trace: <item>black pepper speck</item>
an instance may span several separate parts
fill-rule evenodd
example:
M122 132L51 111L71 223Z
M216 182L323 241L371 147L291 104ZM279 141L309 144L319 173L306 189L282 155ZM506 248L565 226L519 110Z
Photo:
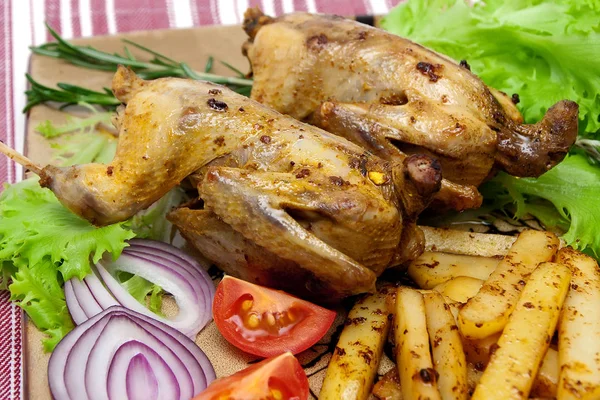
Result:
M224 112L228 110L228 106L225 102L211 98L207 101L208 106L212 109L216 111Z

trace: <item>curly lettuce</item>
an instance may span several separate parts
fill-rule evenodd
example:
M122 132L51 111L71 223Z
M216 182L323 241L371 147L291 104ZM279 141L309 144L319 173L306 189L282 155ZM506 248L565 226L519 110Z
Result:
M554 168L538 178L517 178L501 172L494 180L492 184L501 185L507 195L506 199L512 199L516 205L515 216L519 218L526 214L534 215L547 226L554 227L568 227L562 238L572 246L581 250L587 250L596 257L600 257L600 169L589 164L583 155L570 155L560 164L560 168ZM502 193L497 193L496 198L502 198ZM546 199L542 203L539 199ZM549 207L550 202L554 207Z
M32 178L16 184L7 186L0 196L0 264L15 270L9 288L12 299L24 309L37 327L50 337L43 344L50 351L73 326L66 307L62 286L65 281L75 277L81 279L91 272L90 262L97 262L107 251L116 259L126 245L126 241L135 235L121 224L98 228L71 212L62 205L50 190L40 187L37 178Z

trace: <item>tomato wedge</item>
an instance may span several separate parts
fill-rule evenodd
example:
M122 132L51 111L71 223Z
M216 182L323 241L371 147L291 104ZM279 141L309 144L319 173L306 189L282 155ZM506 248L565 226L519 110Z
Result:
M213 317L219 331L231 344L248 353L263 357L271 357L288 351L294 354L304 351L322 338L331 326L335 318L336 313L278 290L271 289L240 280L226 275L220 283L217 288L213 304Z
M298 360L291 353L287 352L276 357L264 360L230 376L215 380L207 389L191 400L219 400L223 399L232 400L262 399L269 400L307 400L309 395L309 386L308 379Z

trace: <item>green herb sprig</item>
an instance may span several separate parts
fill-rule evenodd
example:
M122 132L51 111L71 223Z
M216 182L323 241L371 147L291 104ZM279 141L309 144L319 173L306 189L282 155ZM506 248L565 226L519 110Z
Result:
M71 64L90 69L105 71L116 71L119 65L124 65L135 71L137 75L144 79L155 79L163 77L180 77L208 81L225 85L237 92L244 95L249 95L252 85L252 79L246 79L243 73L236 68L225 62L220 62L235 73L236 77L227 77L211 73L214 60L210 57L203 72L196 71L184 62L179 62L153 50L124 38L123 42L148 54L153 57L148 61L138 60L131 52L128 47L124 46L123 54L113 54L101 51L90 46L80 46L69 43L48 25L46 25L49 32L57 41L30 48L33 53L63 60ZM37 104L51 101L61 103L63 107L83 102L102 106L109 109L113 108L120 103L107 87L102 91L94 91L78 86L62 83L57 84L57 89L45 86L34 80L31 76L26 76L32 87L26 92L28 100L23 112L27 111Z
M22 112L26 112L36 105L50 101L60 103L62 102L61 109L71 105L79 104L83 103L99 105L109 109L113 109L122 102L116 99L110 89L104 87L103 92L95 91L78 86L65 83L57 83L57 89L43 85L36 81L28 74L25 75L31 85L30 89L25 92L27 96L27 103Z

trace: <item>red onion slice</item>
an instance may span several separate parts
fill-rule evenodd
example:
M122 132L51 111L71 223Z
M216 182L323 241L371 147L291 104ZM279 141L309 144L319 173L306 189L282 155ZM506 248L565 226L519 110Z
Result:
M158 256L163 257L183 266L187 265L202 276L201 282L202 280L210 284L202 285L202 289L207 289L209 298L211 302L216 290L211 278L205 268L202 267L199 262L184 252L169 244L161 242L139 239L133 239L129 241L130 246L123 251L128 252L142 252L151 256Z
M175 386L171 395L164 394L159 398L159 384L150 364L147 359L143 354L137 354L130 359L125 376L125 385L126 393L120 393L118 389L113 392L112 388L119 388L118 384L113 383L111 378L116 377L118 373L112 373L113 369L109 372L109 396L116 398L126 398L130 400L151 400L179 398L179 388ZM162 378L165 375L169 375L170 381L174 380L173 372L168 369L157 375Z
M130 359L125 376L125 388L126 393L121 393L118 389L120 386L112 381L112 377L117 377L117 373L112 373L113 367L109 373L109 381L108 385L109 391L109 396L116 398L126 398L132 400L157 400L162 398L169 399L173 398L175 399L179 398L179 388L175 386L171 395L164 394L159 398L159 384L150 364L147 359L143 354L137 354ZM169 369L158 375L162 378L164 374L169 376L171 382L175 380L171 370Z
M64 285L65 296L68 308L72 318L74 322L78 325L89 319L83 310L76 297L73 288L72 283L69 279Z
M91 348L86 348L85 351L88 355L84 378L87 393L90 400L101 400L108 399L108 373L113 364L115 353L108 349L118 349L134 340L140 342L155 350L161 359L173 370L178 371L176 375L177 385L181 391L181 398L188 399L194 396L194 385L190 374L185 365L166 344L157 339L151 332L144 329L127 316L116 316L111 318L101 334ZM79 379L74 377L67 375L67 379ZM74 373L67 368L66 373Z
M205 324L208 305L203 302L203 298L191 284L188 276L182 276L182 272L162 264L127 254L122 254L117 261L109 264L98 262L97 267L98 271L105 284L120 304L135 311L157 319L179 330L190 337L195 337ZM178 314L173 319L165 319L153 313L142 305L125 290L116 280L110 272L122 271L132 273L159 285L173 296L179 308Z
M78 340L90 327L95 325L99 320L113 309L109 309L83 322L61 340L53 352L50 358L48 368L48 379L51 391L55 399L69 399L67 388L64 379L64 372L67 360L73 346Z
M84 281L88 287L93 296L101 308L104 309L119 304L106 288L97 276L97 272L87 275L84 279ZM95 272L96 268L92 266L92 271Z
M129 399L156 399L175 400L180 398L180 389L175 376L167 363L154 350L142 343L135 341L131 341L120 347L115 354L108 372L108 398Z
M176 284L183 284L185 292L189 292L191 298L198 301L204 297L201 291L195 288L194 284L196 277L177 264L172 263L160 257L153 258L147 255L130 252L128 253L122 253L118 260L108 263L103 263L103 266L110 272L114 274L118 271L128 272L139 276L161 286L164 290L172 294L177 288ZM147 267L149 263L153 268Z
M59 343L50 359L48 374L51 392L55 400L70 399L109 399L188 399L201 392L214 378L214 371L203 352L189 339L176 330L160 322L119 306L113 306L78 326Z
M203 372L205 379L204 381L206 386L216 379L216 375L213 367L205 354L197 345L181 332L173 328L170 334L185 347L186 352L182 350L172 348L177 354L186 364L192 376L197 376L198 372ZM131 318L135 320L138 324L148 330L155 328L159 328L165 324L153 318L147 318L137 317L132 315ZM170 342L170 338L167 337L160 331L154 331L154 335L160 340L166 343ZM195 387L197 386L195 382Z
M174 246L163 242L141 239L132 239L129 241L130 247L125 248L126 251L129 250L147 251L151 254L155 254L159 252L164 255L176 258L187 263L196 269L207 278L206 279L210 280L210 277L206 271L197 260Z
M102 261L96 264L92 274L86 276L83 282L73 278L66 293L67 305L72 312L73 319L77 324L111 306L120 305L161 321L179 330L190 337L194 337L212 318L212 301L215 290L214 284L207 273L197 262L177 248L160 242L139 239L132 240L130 245L115 262ZM167 319L154 314L127 292L114 276L119 271L132 273L158 285L173 296L179 308L179 312L175 317Z
M76 278L71 279L72 287L75 295L82 309L88 318L89 318L103 311L103 309L94 298L86 284L75 277Z
M86 349L93 346L97 339L101 334L103 330L110 320L110 319L99 321L95 328L85 331L73 346L73 350L67 356L63 373L63 378L66 382L67 398L76 398L82 396L88 398L84 380L87 363L87 359ZM86 354L83 358L81 354Z
M202 314L203 318L200 319L199 323L203 328L212 318L212 301L215 289L210 278L199 273L194 267L188 266L183 262L174 260L162 254L152 254L138 251L139 247L134 248L136 249L123 254L144 260L147 262L154 262L180 272L182 278L191 283L196 282L196 285L191 285L191 289L196 293L197 301L208 306Z
M140 244L149 241L136 240L134 245L132 245L124 250L125 253L143 255L151 257L159 257L163 260L167 260L170 262L182 267L191 274L198 277L202 281L211 282L212 280L204 268L197 263L192 262L189 257L183 258L180 254L166 251L168 249L180 251L172 246L160 242L160 248L152 248L145 244ZM214 285L207 285L202 287L203 289L207 289L207 295L212 298L216 289ZM166 245L166 249L162 247Z
M212 280L205 268L202 267L199 262L184 252L173 246L162 242L138 239L133 239L129 241L130 246L125 249L126 252L142 252L151 256L160 256L166 258L178 264L186 265L201 275L206 282L211 282ZM215 290L216 290L214 285L208 285L207 288L209 291L211 299L214 295Z

